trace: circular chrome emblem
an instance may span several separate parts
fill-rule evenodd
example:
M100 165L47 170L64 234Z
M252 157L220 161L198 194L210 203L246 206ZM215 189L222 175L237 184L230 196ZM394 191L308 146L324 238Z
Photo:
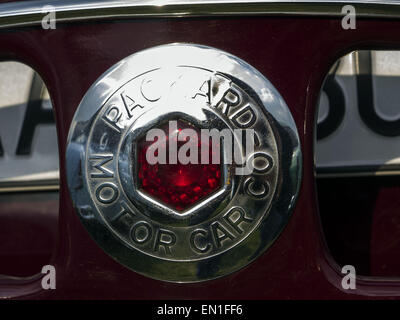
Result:
M182 44L173 44L151 48L128 57L116 64L95 82L81 101L70 129L67 150L67 173L69 190L80 218L96 242L110 255L124 265L142 274L166 281L191 282L216 278L238 270L262 254L276 238L288 221L299 189L301 164L300 145L295 125L286 104L271 83L252 67L238 58L214 48Z

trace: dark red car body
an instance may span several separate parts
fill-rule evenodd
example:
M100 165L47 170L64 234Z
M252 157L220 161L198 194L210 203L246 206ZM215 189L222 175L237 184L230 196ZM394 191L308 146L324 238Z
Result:
M357 277L357 289L348 291L341 288L342 275L340 267L331 256L324 240L317 202L314 157L314 142L317 101L322 84L329 69L338 58L355 49L400 49L400 19L358 18L356 30L343 30L340 17L266 14L252 15L240 15L123 18L101 20L60 22L55 30L44 30L39 26L5 27L0 30L0 59L5 60L17 60L28 64L40 74L47 86L55 109L60 159L60 194L59 223L55 253L51 262L57 268L57 290L42 290L39 276L28 279L0 278L0 296L6 298L53 299L319 299L349 299L395 297L400 294L400 280L384 278ZM201 44L225 50L246 61L266 76L281 94L289 107L297 126L301 142L303 157L303 175L299 197L290 222L270 249L253 263L235 273L216 280L190 284L169 283L144 277L119 264L101 250L83 227L74 210L66 184L65 169L65 153L67 136L72 118L81 99L93 82L110 67L125 57L146 48L176 42Z

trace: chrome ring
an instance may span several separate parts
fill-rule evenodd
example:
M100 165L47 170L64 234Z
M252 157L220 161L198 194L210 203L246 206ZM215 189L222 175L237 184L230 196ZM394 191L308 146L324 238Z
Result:
M283 99L270 82L255 69L235 56L213 48L190 44L171 44L148 49L127 57L108 70L91 86L78 107L71 125L68 140L66 158L68 187L77 212L87 230L102 249L117 261L137 272L155 279L177 282L194 282L218 278L238 270L257 258L269 247L282 231L289 219L298 194L301 178L301 155L299 138L295 124ZM237 164L222 164L221 186L180 212L142 188L137 179L138 157L137 149L149 129L156 127L169 120L179 120L199 129L224 128L230 132L251 127L256 143L253 154L245 154L246 144L235 138L246 170L248 161L255 165L257 157L264 157L258 169L240 174ZM208 89L197 94L206 82ZM228 156L222 150L222 160Z

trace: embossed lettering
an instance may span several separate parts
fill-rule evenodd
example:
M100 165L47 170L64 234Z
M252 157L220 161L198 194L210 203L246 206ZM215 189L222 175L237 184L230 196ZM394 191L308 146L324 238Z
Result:
M215 244L217 248L221 247L223 241L228 239L232 240L235 238L233 234L223 226L220 222L216 221L211 224L211 229Z
M154 80L150 79L144 79L142 83L140 88L142 96L147 100L151 102L155 102L159 100L161 97L160 88L155 84Z
M244 189L246 193L256 199L260 199L265 198L268 194L269 190L269 186L268 183L261 183L257 181L254 177L250 177L245 181L244 185Z
M150 240L152 235L152 228L150 224L145 221L140 221L138 222L132 226L130 234L131 238L134 242L139 244L143 244Z
M250 165L252 170L257 174L264 174L268 172L272 167L273 163L272 157L267 154L263 152L257 152L248 157L249 166Z
M111 105L108 109L104 114L102 118L110 127L114 129L119 133L124 129L124 127L120 122L122 115L122 113L116 105Z
M211 244L207 241L208 233L206 230L202 229L196 229L191 233L190 237L190 241L191 249L196 252L201 253L205 253L210 250L211 246Z
M244 231L241 227L240 225L243 223L249 223L253 222L253 219L246 217L246 214L243 208L238 207L230 209L224 216L223 216L225 220L234 230L240 234Z
M98 201L104 204L110 204L116 200L119 194L118 188L115 184L107 182L102 184L97 187L95 194Z
M124 92L121 93L121 98L124 104L128 117L129 118L130 118L134 115L132 113L135 108L140 107L138 108L143 108L143 106L134 102L136 101L133 99Z
M198 90L194 95L192 98L196 100L197 96L201 96L206 98L208 103L211 103L211 91L210 93L211 87L211 79L207 79L209 80L204 81Z
M230 107L236 107L240 102L240 98L239 93L237 93L235 89L229 88L224 94L221 100L217 105L217 108L220 108L225 115L228 115Z
M176 242L176 236L173 232L163 229L159 229L155 238L154 249L154 251L158 251L160 247L164 248L166 254L171 255L171 247L173 247Z
M112 154L108 154L104 155L98 154L100 155L94 155L90 157L89 158L90 161L93 161L93 167L97 169L99 171L97 172L92 172L91 175L92 178L111 178L114 176L113 172L109 169L104 166L109 162L113 160L113 156Z
M253 109L250 105L246 105L245 107L241 109L233 115L231 119L234 124L238 127L243 129L251 127L256 121L256 115Z

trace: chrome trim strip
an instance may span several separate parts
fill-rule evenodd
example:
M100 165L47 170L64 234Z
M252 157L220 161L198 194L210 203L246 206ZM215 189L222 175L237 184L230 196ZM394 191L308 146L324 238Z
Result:
M0 193L25 192L53 191L59 190L59 179L52 179L50 180L42 180L20 181L4 181L0 182Z
M59 189L59 185L48 185L44 186L32 186L16 187L4 188L0 188L0 194L2 193L6 193L25 192L34 192L53 191L58 191Z
M356 172L352 173L348 172L349 173L343 172L322 173L317 173L317 174L316 178L320 179L331 178L345 178L366 177L372 177L393 176L400 176L400 171L379 171L375 172L371 171L370 172L366 171L362 172Z
M0 28L40 25L42 18L46 15L42 11L45 6L53 6L56 11L57 22L66 22L84 20L126 18L192 17L209 16L262 15L291 15L324 16L344 16L341 12L343 5L352 4L356 9L357 17L394 18L400 18L400 0L388 1L352 0L330 1L317 0L311 1L307 0L303 1L283 0L278 1L272 0L253 1L243 0L210 0L204 1L172 0L168 1L156 0L136 0L132 1L126 0L113 1L107 0L55 1L46 0L26 1L0 4Z
M394 164L387 164L382 166L374 165L353 166L335 167L324 167L316 168L316 178L335 178L358 177L368 177L391 176L400 176L400 165Z

